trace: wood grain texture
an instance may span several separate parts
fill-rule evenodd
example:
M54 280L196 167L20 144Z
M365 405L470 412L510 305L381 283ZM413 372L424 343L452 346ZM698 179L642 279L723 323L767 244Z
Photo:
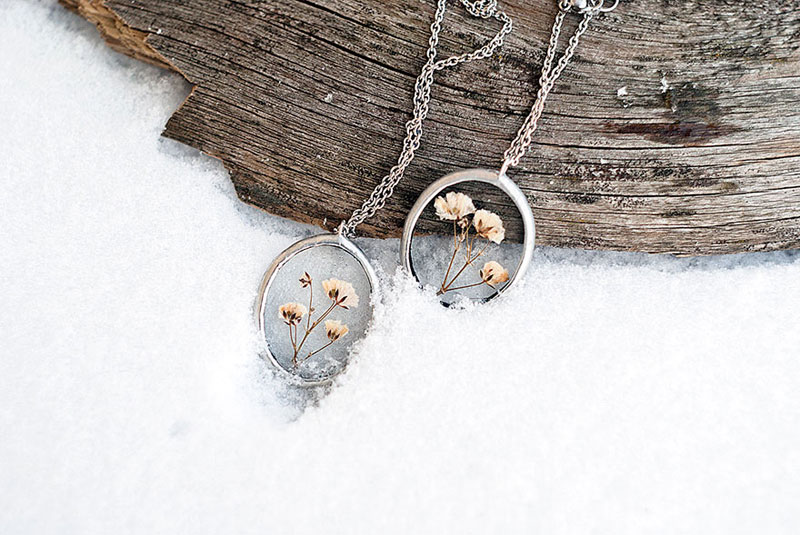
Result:
M529 155L511 175L530 199L537 222L538 245L695 255L800 248L800 0L731 1L727 0L624 0L616 12L598 18L552 95ZM423 62L434 2L414 0L61 0L95 23L116 49L182 73L196 88L169 121L164 134L224 160L241 199L275 214L331 228L357 207L396 160L411 106L413 82ZM507 0L502 3L515 22L515 31L498 57L439 73L422 148L387 208L358 229L361 235L398 236L407 210L430 181L452 171L472 167L498 167L501 156L531 106L544 49L556 8L553 1ZM442 54L461 52L482 42L497 29L469 17L453 1L441 43ZM504 199L493 199L492 206L507 215L511 209Z

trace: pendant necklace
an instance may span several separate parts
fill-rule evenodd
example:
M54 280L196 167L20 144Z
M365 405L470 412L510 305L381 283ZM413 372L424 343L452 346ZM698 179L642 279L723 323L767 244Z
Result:
M494 19L502 23L502 29L485 45L471 52L437 60L437 47L448 0L438 0L432 25L426 62L415 84L413 117L406 125L406 137L397 163L375 188L367 200L333 233L320 234L297 242L284 251L271 263L263 277L256 303L256 321L265 358L293 383L302 386L315 386L327 384L344 369L353 343L363 338L372 316L372 299L377 289L377 277L366 256L350 239L359 225L382 209L398 184L420 145L423 122L428 114L433 75L437 71L463 63L489 57L503 42L512 29L511 19L497 8L497 0L459 0L470 14L483 19Z
M604 6L604 0L559 0L559 8L553 26L539 81L539 88L535 102L517 135L504 154L504 160L499 170L473 169L454 172L439 179L426 188L413 206L405 222L401 243L401 261L405 269L423 285L434 287L442 303L447 306L465 301L486 302L499 296L524 275L531 261L535 240L535 223L533 213L523 192L507 175L508 170L518 164L529 148L547 99L557 80L571 60L582 36L587 30L591 21L597 14L614 10L620 0L615 0L612 5ZM502 259L516 261L516 267L510 272L496 259L510 252L497 246L505 239L506 228L499 215L481 206L491 207L489 202L481 203L463 191L473 192L478 186L509 197L520 214L523 245ZM570 12L581 14L582 18L559 60L554 61L564 21ZM429 237L415 236L420 219L424 213L427 221L439 219L441 226L424 229L426 233L440 233L445 229L450 237L431 243Z

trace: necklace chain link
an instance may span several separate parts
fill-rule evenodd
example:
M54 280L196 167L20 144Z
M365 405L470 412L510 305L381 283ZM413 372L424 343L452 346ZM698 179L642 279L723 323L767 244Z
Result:
M505 175L509 168L517 165L528 150L544 109L546 101L556 82L573 57L582 36L587 30L592 19L599 13L604 13L612 11L618 6L620 0L615 0L611 6L604 6L604 0L559 0L559 10L552 28L550 40L539 81L539 88L536 99L528 116L509 147L504 154L504 160L500 170L500 175ZM569 40L562 57L554 64L555 58L560 36L566 15L573 9L584 16Z
M446 9L446 0L438 0L427 53L427 61L415 83L414 108L413 118L406 124L406 137L397 163L381 181L368 198L338 229L342 235L351 235L355 228L383 208L412 161L421 141L423 123L428 113L434 72L463 63L489 57L503 42L512 29L512 22L506 13L498 9L497 0L459 0L471 15L485 19L493 18L503 23L503 27L489 43L474 51L437 61L437 47ZM604 7L604 0L559 0L559 10L554 22L539 81L539 88L535 102L513 141L505 152L499 175L505 175L509 168L518 165L531 143L547 99L555 84L573 57L582 35L586 32L593 17L599 13L612 11L617 7L619 0L615 0L611 7ZM557 62L555 58L564 21L568 13L574 10L584 15L570 39L563 54Z
M497 0L460 0L462 4L471 15L485 19L493 18L501 22L503 26L493 39L480 48L468 53L452 56L445 59L437 60L437 49L448 0L437 0L437 6L427 52L427 60L415 83L414 110L412 119L406 123L406 137L397 163L381 181L361 207L354 211L350 218L339 226L339 232L345 235L352 234L356 227L382 209L403 177L405 171L412 161L421 141L424 120L429 112L430 97L434 72L463 63L490 57L502 44L512 29L512 22L505 12L498 10Z

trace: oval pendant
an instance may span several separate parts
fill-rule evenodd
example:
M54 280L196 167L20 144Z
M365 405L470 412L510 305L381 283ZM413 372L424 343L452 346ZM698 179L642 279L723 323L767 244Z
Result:
M534 217L525 195L507 175L484 169L471 169L446 175L433 183L423 192L412 208L405 222L401 244L402 265L423 286L434 288L443 304L449 306L466 299L476 302L486 302L506 292L513 283L521 278L530 264L535 244L535 226ZM498 200L501 196L510 197L519 214L518 221L511 221L507 215L500 216L494 209L506 206ZM522 244L505 243L505 233L510 227L522 233ZM416 235L422 214L427 215L425 228ZM432 220L437 221L433 225L426 223Z
M265 356L279 372L288 376L297 384L304 386L315 386L327 384L345 369L353 344L364 336L372 317L372 299L377 279L373 269L362 251L350 240L338 234L322 234L299 241L282 252L272 263L265 273L260 287L256 308L256 320L264 345Z

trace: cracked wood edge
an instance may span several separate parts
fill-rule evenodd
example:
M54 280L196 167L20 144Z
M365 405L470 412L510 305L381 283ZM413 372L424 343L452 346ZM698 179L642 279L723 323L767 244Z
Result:
M95 24L107 43L112 49L135 58L160 67L175 70L169 63L146 43L148 32L134 29L127 25L111 10L105 4L102 0L58 0L62 5L80 15L89 21Z
M560 246L695 255L795 248L800 246L800 78L798 2L766 1L758 6L641 0L597 21L550 100L531 154L513 176L530 200L537 219L537 244ZM339 0L234 1L195 0L190 7L177 0L60 0L96 24L114 49L181 73L196 84L191 98L169 120L164 134L224 160L241 199L273 213L330 228L357 206L396 158L432 9L423 2ZM460 168L493 166L529 107L554 8L546 2L507 1L517 29L498 59L439 74L422 150L385 211L358 229L362 235L397 236L407 209L431 179ZM458 25L445 28L442 47L457 51L482 39L485 29L450 9ZM511 214L507 201L492 196L487 203L503 215ZM424 231L437 231L431 218L422 221ZM518 235L518 228L510 224L509 236Z

